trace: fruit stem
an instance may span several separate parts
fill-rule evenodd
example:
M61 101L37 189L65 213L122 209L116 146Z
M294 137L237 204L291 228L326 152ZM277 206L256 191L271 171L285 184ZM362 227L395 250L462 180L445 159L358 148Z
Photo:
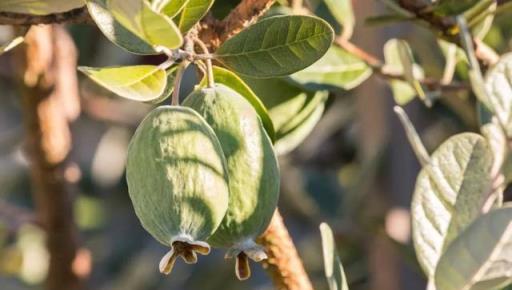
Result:
M209 88L213 88L214 86L214 80L213 67L212 63L211 58L210 58L205 59L205 60L207 68L206 77L207 75L208 86ZM194 41L201 49L205 55L209 56L210 54L207 47L206 46L200 39L195 39Z

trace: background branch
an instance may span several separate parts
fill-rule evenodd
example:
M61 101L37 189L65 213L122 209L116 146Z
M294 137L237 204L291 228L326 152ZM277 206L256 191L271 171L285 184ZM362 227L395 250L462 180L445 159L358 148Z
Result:
M18 50L17 67L22 94L22 107L26 138L25 150L30 163L32 193L39 221L47 234L47 246L50 257L50 261L46 285L47 290L75 290L81 288L80 280L71 268L77 252L77 230L73 221L72 199L70 193L70 176L73 171L67 160L71 147L71 135L68 122L76 116L79 106L76 75L76 52L73 42L63 27L54 26L33 26L26 35L26 45Z

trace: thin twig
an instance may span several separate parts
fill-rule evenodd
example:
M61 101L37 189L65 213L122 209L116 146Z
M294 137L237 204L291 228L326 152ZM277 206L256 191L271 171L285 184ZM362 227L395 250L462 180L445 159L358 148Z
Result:
M177 70L176 75L174 82L174 86L172 95L171 100L171 105L175 106L179 105L179 97L181 86L181 82L186 69L190 63L188 60L184 60L179 66Z
M356 45L350 41L342 38L338 36L335 40L335 44L361 59L371 67L376 75L384 79L396 80L400 80L405 81L405 76L402 74L397 74L386 70L383 62L375 56ZM452 91L456 91L467 90L470 88L470 84L456 82L452 82L448 84L445 84L441 81L429 78L425 78L418 81L426 87L431 90Z
M213 67L211 58L209 58L205 60L207 69L206 74L209 88L213 88L214 86L214 82ZM194 41L201 49L203 53L204 54L208 56L210 55L208 49L204 43L199 39L194 39Z

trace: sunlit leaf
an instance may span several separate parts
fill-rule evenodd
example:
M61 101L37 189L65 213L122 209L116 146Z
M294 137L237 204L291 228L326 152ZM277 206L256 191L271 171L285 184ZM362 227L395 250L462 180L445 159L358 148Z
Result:
M336 246L333 233L330 227L325 223L320 224L320 229L322 241L322 249L324 260L324 267L325 273L329 286L329 290L349 290L343 267L339 257L336 251Z
M185 6L189 0L154 0L152 1L151 2L151 6L155 11L160 12L167 16L171 18L173 18L178 15Z
M343 34L342 34L345 39L349 39L352 36L355 24L355 19L352 4L352 0L323 0L326 5L331 13L339 24L343 26Z
M171 49L180 47L183 43L183 39L179 30L172 20L168 17L153 10L146 1L134 0L107 0L107 6L116 20L127 29L154 47L161 46Z
M512 53L509 53L502 56L499 62L487 72L485 79L485 86L490 103L499 122L505 127L507 136L512 137Z
M168 77L172 78L172 73L169 77L164 70L156 66L146 65L140 65L136 66L100 68L80 67L79 69L90 78L97 83L116 94L127 99L144 102L157 102L168 96L172 90L172 80L168 87L169 82Z
M344 50L332 45L325 55L312 65L303 70L296 73L289 77L309 89L315 90L320 89L338 88L348 90L355 88L368 78L372 72L371 68L363 61Z
M471 29L473 35L479 39L483 39L486 35L490 29L494 20L495 12L497 8L497 4L495 0L483 0L480 1L470 9L465 12L464 15L468 23L468 25Z
M493 154L488 143L482 136L472 133L466 133L453 136L442 144L433 154L430 159L430 164L424 167L417 178L412 204L413 239L419 262L428 277L432 277L439 258L453 239L479 215L486 195L490 189L493 180L491 172L493 164Z
M230 71L220 67L214 66L213 68L214 78L214 82L222 84L232 89L237 92L249 101L259 115L265 129L272 141L275 141L275 133L272 121L267 110L265 106L262 102L254 93L248 85L240 78L237 75ZM206 78L204 78L201 83L202 86L206 86L207 82Z
M386 64L386 68L387 70L397 74L402 75L407 72L410 74L411 66L410 60L406 60L410 70L406 71L406 64L403 63L403 58L400 53L400 41L396 39L392 39L387 41L384 47L384 53ZM395 79L389 81L396 103L400 105L405 105L414 99L417 94L417 92L410 82ZM412 72L413 76L408 78L413 82L416 83L418 79L422 79L424 75L423 71L419 65L412 63ZM408 48L401 48L406 50L406 54L409 55Z
M482 216L476 220L459 236L452 243L440 259L435 275L435 283L438 290L489 290L500 289L512 283L512 207L504 207L506 208L496 209Z
M214 0L188 0L185 5L182 9L180 14L177 17L176 22L181 32L185 33L189 30L207 14L214 2Z
M99 28L103 33L111 42L132 53L141 54L157 54L153 47L120 24L113 16L106 6L106 0L87 0L87 6L89 13Z
M0 11L7 12L27 14L36 15L46 15L56 13L60 13L68 11L85 6L82 0L16 0L0 0Z
M486 106L493 113L494 109L489 98L488 94L484 80L477 57L476 56L474 47L473 38L470 32L465 19L461 16L457 17L457 22L460 29L460 39L468 60L469 68L468 74L471 85L473 92L479 101Z
M324 21L315 17L293 15L295 16L276 16L267 18L249 27L223 43L216 53L216 57L229 68L243 75L262 78L287 75L308 67L322 57L327 51L333 41L333 29Z
M167 16L173 18L177 16L186 6L186 5L190 0L172 0L168 5L164 6L161 12Z
M407 42L403 40L397 40L396 45L401 64L402 64L404 78L415 91L421 100L422 100L429 106L431 105L431 101L427 97L416 74L414 68L416 64L415 64L412 52Z

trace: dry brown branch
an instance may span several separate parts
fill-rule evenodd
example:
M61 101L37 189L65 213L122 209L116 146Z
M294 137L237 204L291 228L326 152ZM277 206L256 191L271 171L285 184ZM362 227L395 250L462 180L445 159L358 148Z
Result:
M39 221L47 233L47 245L50 256L49 272L46 283L46 290L70 290L81 289L81 282L71 268L77 252L77 233L73 220L72 199L70 193L70 175L73 171L67 160L71 147L71 137L68 120L76 116L78 105L78 96L76 82L76 52L73 42L63 27L54 26L35 26L30 29L26 37L26 45L18 50L17 67L22 93L22 105L26 139L25 150L30 163L33 196Z

